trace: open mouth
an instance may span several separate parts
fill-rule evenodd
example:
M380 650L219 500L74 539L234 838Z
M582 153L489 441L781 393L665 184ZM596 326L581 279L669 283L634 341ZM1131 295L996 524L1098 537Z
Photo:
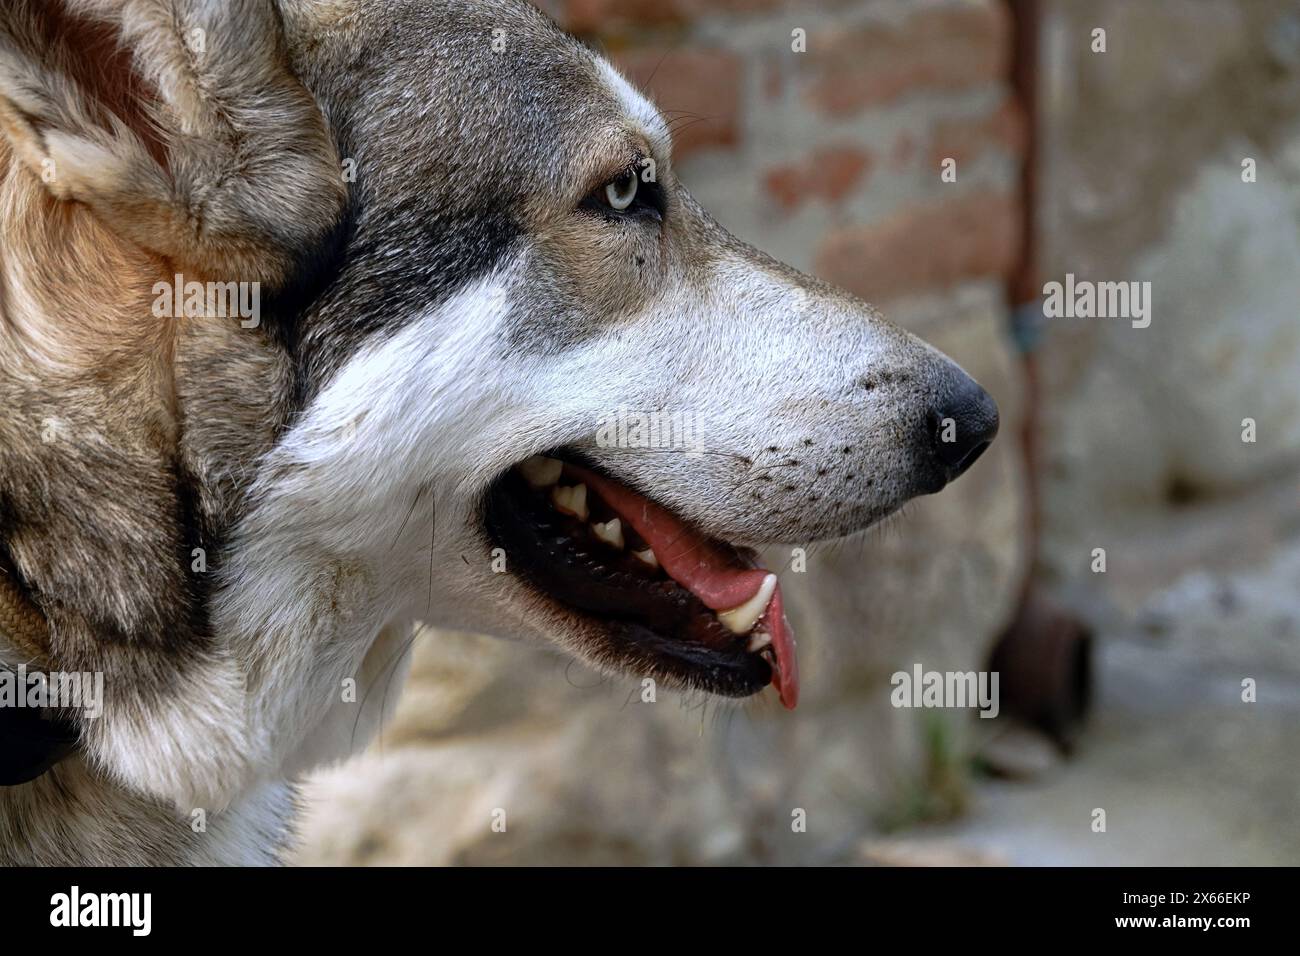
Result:
M757 565L755 553L707 536L660 504L588 466L555 457L534 457L512 468L489 488L484 521L489 536L505 550L509 569L547 599L595 624L603 645L599 655L626 671L669 674L685 685L732 697L749 696L772 683L785 707L794 709L798 696L798 672L793 635L784 615L778 577Z

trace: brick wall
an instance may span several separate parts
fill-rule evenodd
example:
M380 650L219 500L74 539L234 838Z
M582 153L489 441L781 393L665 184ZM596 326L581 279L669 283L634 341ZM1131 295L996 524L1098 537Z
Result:
M676 155L686 185L733 231L778 257L878 303L922 293L946 293L963 283L996 280L1013 268L1019 236L1017 180L1025 126L1008 88L1013 24L1002 0L877 0L781 3L776 0L545 0L541 5L563 25L605 51L678 124ZM941 181L943 159L955 160L956 182ZM806 51L793 51L795 29L805 31Z

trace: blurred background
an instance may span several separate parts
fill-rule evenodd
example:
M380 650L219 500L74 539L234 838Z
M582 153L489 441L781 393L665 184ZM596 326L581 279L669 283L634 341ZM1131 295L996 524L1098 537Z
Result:
M604 51L676 121L678 175L725 227L775 256L856 292L954 357L998 398L1002 436L965 478L859 539L810 551L806 572L782 575L805 676L798 711L783 713L770 691L742 704L660 694L645 704L636 681L610 679L544 651L478 636L424 631L397 719L366 754L309 781L299 862L315 864L928 864L1300 864L1300 7L1292 0L816 0L548 0L540 5L565 27ZM890 675L919 665L936 671L998 670L1002 713L990 721L970 710L893 708ZM1043 283L1079 280L1151 283L1151 325L1136 329L1127 319L1044 318Z

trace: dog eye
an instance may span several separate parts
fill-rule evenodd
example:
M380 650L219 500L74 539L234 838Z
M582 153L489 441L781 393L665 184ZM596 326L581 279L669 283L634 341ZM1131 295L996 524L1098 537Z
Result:
M662 222L665 209L664 195L657 182L641 176L637 168L633 166L591 192L580 204L580 209L603 216L606 220L624 222L635 221Z
M620 177L605 185L604 190L605 200L610 207L617 211L627 210L632 204L637 195L638 185L638 177L635 170L629 170Z

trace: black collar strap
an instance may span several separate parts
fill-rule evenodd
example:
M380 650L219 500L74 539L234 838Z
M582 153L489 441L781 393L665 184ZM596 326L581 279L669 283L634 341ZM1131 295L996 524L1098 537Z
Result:
M11 786L26 783L40 776L69 755L76 749L78 737L74 726L63 720L52 718L49 711L37 709L5 707L0 709L0 786Z
M59 719L49 710L5 705L7 701L0 701L0 787L25 783L40 776L76 749L77 737L75 727L67 721ZM14 568L5 555L0 551L0 669L14 671L20 662L37 668L45 666L48 641L48 625L43 615L24 593ZM22 661L4 660L10 651L22 655ZM17 688L20 695L26 688Z

